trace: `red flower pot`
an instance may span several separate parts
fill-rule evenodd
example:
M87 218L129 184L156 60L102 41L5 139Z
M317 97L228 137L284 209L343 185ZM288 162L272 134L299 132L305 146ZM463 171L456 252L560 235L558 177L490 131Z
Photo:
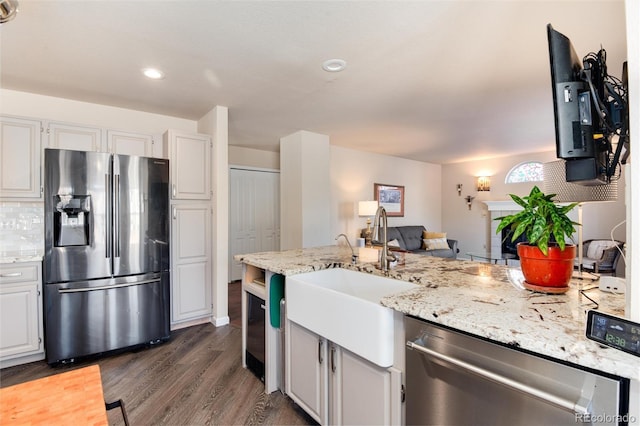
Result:
M574 260L576 253L576 246L568 243L563 251L556 245L549 245L548 256L545 256L538 247L527 243L519 243L517 246L517 252L520 259L521 268L526 281L524 284L527 288L537 291L552 293L562 293L568 291L568 284L573 274Z

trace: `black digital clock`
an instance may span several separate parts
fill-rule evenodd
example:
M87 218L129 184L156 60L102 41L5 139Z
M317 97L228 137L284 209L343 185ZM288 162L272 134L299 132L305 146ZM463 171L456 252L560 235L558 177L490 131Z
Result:
M602 313L594 310L589 310L587 319L586 337L603 344L640 357L640 323L635 322L622 318Z

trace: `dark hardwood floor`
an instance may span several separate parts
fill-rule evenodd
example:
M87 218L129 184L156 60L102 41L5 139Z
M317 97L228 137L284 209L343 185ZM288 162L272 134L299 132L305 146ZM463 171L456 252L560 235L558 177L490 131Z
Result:
M105 399L110 402L121 398L125 403L130 425L259 425L293 425L316 424L287 397L278 392L265 395L263 383L241 365L240 291L241 285L236 282L229 285L229 303L230 325L216 328L211 324L199 325L172 332L170 341L155 347L52 368L43 361L8 368L0 370L0 388L94 364L100 364ZM124 424L119 410L115 409L108 412L110 424L119 425Z

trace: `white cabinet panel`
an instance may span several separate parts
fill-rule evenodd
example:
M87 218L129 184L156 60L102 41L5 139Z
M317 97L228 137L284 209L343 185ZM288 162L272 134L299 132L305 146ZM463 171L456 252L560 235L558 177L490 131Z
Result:
M95 151L97 152L106 151L103 146L102 135L102 129L98 128L80 126L62 123L49 123L48 128L48 148L65 149L83 151Z
M398 406L401 400L401 372L393 368L382 368L354 354L334 343L291 321L287 321L287 394L312 417L321 424L343 425L360 424L372 425L381 424L401 425L402 417L401 410Z
M136 156L153 157L153 137L149 135L108 130L107 133L107 148L109 153Z
M37 121L6 117L0 117L0 198L39 199L41 196L41 122Z
M332 354L336 364L335 372L331 375L332 381L331 391L332 395L332 424L340 425L363 424L369 425L384 424L399 424L392 421L391 412L392 391L391 386L391 374L389 370L379 367L336 345L331 346L336 349Z
M187 204L172 204L171 274L172 278L172 319L173 323L211 315L211 281L210 238L211 208L209 203L191 203Z
M164 146L169 152L167 157L171 162L171 187L172 199L192 199L207 200L211 199L211 159L212 146L211 139L206 135L182 133L170 130L164 134Z
M32 356L22 362L27 362L44 358L44 347L42 342L43 330L42 318L41 279L41 264L24 264L19 266L11 265L0 265L0 362L2 367L22 363L18 358Z
M174 285L173 310L172 314L174 321L178 321L210 314L211 310L210 303L207 303L207 290L206 288L208 263L200 263L177 265L173 271L174 277Z
M38 350L40 344L38 340L38 332L37 315L36 311L38 302L38 290L35 284L8 286L3 286L0 290L0 357L4 358L9 356Z
M288 321L287 340L288 347L287 352L288 356L287 373L287 394L313 418L321 424L327 424L328 416L327 377L328 372L327 365L328 361L327 340L293 322Z

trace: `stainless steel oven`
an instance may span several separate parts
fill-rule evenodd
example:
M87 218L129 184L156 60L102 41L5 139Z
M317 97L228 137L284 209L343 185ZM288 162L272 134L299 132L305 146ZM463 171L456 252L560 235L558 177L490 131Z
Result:
M406 366L406 425L574 425L578 424L611 425L625 424L628 419L628 379L597 374L454 331L406 316L405 327L407 335Z

